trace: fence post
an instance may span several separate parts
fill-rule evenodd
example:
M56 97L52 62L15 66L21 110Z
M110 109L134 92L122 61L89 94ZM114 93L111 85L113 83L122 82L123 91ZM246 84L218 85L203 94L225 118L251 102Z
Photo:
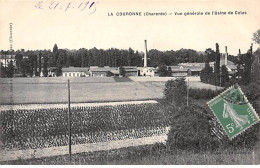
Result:
M68 124L69 138L69 158L71 164L71 119L70 104L70 81L68 78Z

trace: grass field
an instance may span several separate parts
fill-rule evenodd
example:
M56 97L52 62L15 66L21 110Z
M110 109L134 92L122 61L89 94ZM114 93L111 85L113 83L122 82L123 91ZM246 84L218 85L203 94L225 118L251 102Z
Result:
M124 80L122 79L116 79L109 77L104 77L100 78L96 77L97 78L71 78L71 102L93 102L116 101L139 100L155 99L159 99L163 98L163 90L165 85L166 79L157 77L154 82L152 78L147 77L147 81L145 78L133 78L134 80L128 78ZM0 88L1 92L0 97L0 104L14 104L37 103L66 103L68 99L67 97L68 93L67 86L67 78L61 78L13 78L9 79L5 78L0 78ZM216 89L215 86L210 85L202 83L198 81L190 81L190 87Z
M71 162L69 160L69 156L67 155L51 157L25 160L21 160L2 162L1 164L33 164L53 165L62 164L89 165L255 165L260 164L259 149L251 150L244 149L240 149L233 151L228 150L230 149L221 149L217 151L213 152L208 152L208 151L197 153L185 151L180 150L172 152L168 152L163 145L154 144L156 145L149 145L134 147L123 148L114 150L93 152L89 153L85 153L73 154Z

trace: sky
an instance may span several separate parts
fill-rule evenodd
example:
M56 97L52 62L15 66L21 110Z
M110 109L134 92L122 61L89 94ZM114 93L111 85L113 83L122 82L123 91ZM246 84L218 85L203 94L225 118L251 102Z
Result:
M260 0L170 0L133 0L129 1L123 0L43 0L0 0L0 50L6 50L10 48L10 42L14 50L21 49L29 50L44 49L52 49L55 43L61 48L75 49L84 48L89 49L95 47L99 49L106 49L110 48L127 49L130 47L135 50L144 51L144 40L147 40L148 50L153 49L157 49L162 51L169 50L178 50L182 48L191 49L204 52L206 48L211 48L215 50L215 44L218 43L220 47L220 52L224 52L226 46L228 46L228 54L237 55L239 48L243 54L247 51L252 43L252 34L260 28ZM142 16L116 16L116 12L141 12ZM182 15L176 16L174 12L203 12L204 15L186 16ZM154 13L159 12L167 13L167 16L143 16L146 12ZM227 12L232 11L234 15L213 15L211 11ZM253 48L254 50L258 47L255 43ZM247 14L235 14L235 11L242 13ZM211 15L205 15L206 12L210 12ZM54 6L58 3L57 7L54 10ZM109 16L112 12L114 16ZM11 35L12 42L9 41ZM65 11L69 4L69 8Z

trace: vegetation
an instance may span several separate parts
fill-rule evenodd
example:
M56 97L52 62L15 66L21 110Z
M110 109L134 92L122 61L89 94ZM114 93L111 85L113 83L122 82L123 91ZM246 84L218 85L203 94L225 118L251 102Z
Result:
M50 67L56 70L56 76L59 76L61 73L61 68L71 66L75 67L104 66L116 67L125 66L143 66L143 53L134 50L130 48L127 50L111 48L106 50L94 48L90 49L80 48L82 49L77 50L59 49L56 43L52 50L38 50L34 51L28 50L29 51L21 50L13 51L11 52L1 51L0 54L13 54L17 56L15 57L17 64L17 73L22 74L22 76L39 76L41 71L43 71L43 76L47 76L46 73ZM186 62L204 62L204 56L202 52L198 52L194 50L188 49L182 49L175 51L166 51L164 52L152 49L148 54L149 57L148 62L148 66L156 67L159 65L175 65L179 63Z
M176 107L184 105L186 102L187 86L184 78L180 78L175 80L170 80L166 82L165 86L164 93L166 100Z
M193 99L200 99L209 100L215 97L220 94L223 90L219 90L205 89L198 89L190 88L189 91L189 97Z
M72 129L74 143L90 143L102 141L109 137L107 132L116 131L118 138L133 136L126 131L130 129L143 129L143 133L147 128L147 131L152 128L163 127L167 126L169 122L165 116L167 112L163 106L158 103L154 104L128 104L113 106L82 107L81 106L71 108L72 118ZM37 148L67 145L68 136L67 127L67 108L58 108L48 109L42 108L44 109L22 110L11 110L1 111L0 118L0 122L2 130L0 138L6 149L12 150L17 149ZM109 139L117 138L116 136Z

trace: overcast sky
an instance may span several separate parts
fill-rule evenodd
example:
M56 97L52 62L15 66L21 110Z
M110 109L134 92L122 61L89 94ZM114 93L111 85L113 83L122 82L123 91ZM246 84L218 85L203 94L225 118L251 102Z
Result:
M42 0L42 10L35 7L41 0L0 0L0 50L4 50L9 49L10 44L9 40L10 34L9 23L12 23L12 31L13 49L52 49L54 44L57 43L58 47L72 49L87 48L87 49L95 47L105 49L112 48L127 49L130 47L135 50L144 51L144 39L148 40L148 50L152 49L165 50L177 50L183 48L188 48L203 51L207 48L213 48L215 51L215 42L219 43L221 52L224 52L225 46L228 46L229 53L236 55L240 47L242 53L247 51L252 41L252 34L260 28L260 0L214 0L174 0L170 1L146 0L131 1L121 0L104 0L90 1L87 7L83 10L84 4L80 6L81 2L88 2L83 0L56 0L59 4L56 9L49 9L52 0ZM237 11L246 12L246 15L232 15L174 16L174 12L194 12L229 11ZM172 16L115 16L116 12L143 12L163 12L172 13ZM88 8L92 2L97 2L90 9ZM65 12L68 3L71 3L69 9ZM114 16L107 16L111 11ZM255 43L254 50L258 47ZM92 14L88 13L95 12Z

